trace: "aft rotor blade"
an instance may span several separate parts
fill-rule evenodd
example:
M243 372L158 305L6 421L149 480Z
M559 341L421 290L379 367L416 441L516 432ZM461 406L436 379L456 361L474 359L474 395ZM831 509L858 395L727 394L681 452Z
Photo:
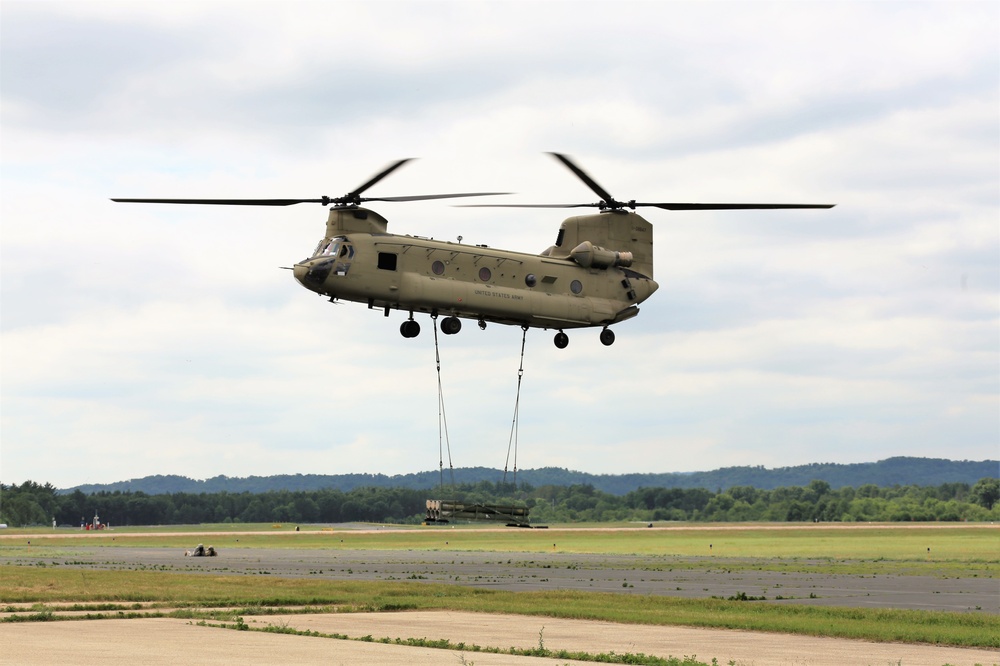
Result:
M559 153L551 152L550 154L560 161L585 183L599 196L606 202L611 202L615 199L592 178L574 163L571 160L568 156Z
M325 204L331 201L325 198L319 199L174 199L152 198L111 198L115 202L182 204L229 205L270 206L287 206L302 203L320 203Z
M570 208L593 207L601 207L602 203L592 203L588 204L469 204L457 205L453 207L495 207L518 208L536 208L555 209Z
M763 203L651 203L629 202L626 206L633 207L655 207L668 210L741 210L764 209L830 209L836 204L785 204Z
M654 207L669 210L740 210L763 209L831 209L836 204L791 204L703 203L655 203L633 202L620 202L621 208ZM455 207L496 207L519 208L543 208L554 209L592 207L603 208L611 208L604 202L597 203L575 204L475 204L459 205Z

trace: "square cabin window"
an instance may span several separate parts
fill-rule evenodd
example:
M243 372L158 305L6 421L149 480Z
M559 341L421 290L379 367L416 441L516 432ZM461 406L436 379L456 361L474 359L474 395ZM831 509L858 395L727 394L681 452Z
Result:
M395 271L397 268L397 255L393 253L380 252L378 253L377 268L384 270Z

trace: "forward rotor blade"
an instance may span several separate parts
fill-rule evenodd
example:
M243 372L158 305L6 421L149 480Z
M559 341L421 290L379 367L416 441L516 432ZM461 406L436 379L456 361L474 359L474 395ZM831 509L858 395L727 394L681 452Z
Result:
M287 206L302 203L329 203L329 199L210 199L174 199L152 198L111 198L115 202L182 204L229 205L270 206Z
M354 190L346 196L358 196L375 184L400 167L415 158L404 158L391 164L382 171Z

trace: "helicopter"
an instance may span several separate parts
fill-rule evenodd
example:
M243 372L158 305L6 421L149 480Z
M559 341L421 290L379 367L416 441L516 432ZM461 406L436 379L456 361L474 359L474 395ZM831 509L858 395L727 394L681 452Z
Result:
M533 254L458 242L389 233L387 218L360 204L371 201L397 202L510 194L502 192L485 192L362 198L364 192L410 160L398 160L344 196L313 199L200 199L112 198L114 202L184 204L282 206L313 202L329 207L325 234L309 257L293 264L293 276L302 286L334 302L341 300L366 304L369 309L380 309L387 318L393 309L409 313L399 328L403 338L414 338L421 332L415 313L429 314L447 336L460 333L463 319L476 321L482 330L490 323L555 330L554 345L561 350L569 345L568 329L600 327L599 340L607 347L616 341L612 326L637 316L640 305L659 288L653 277L653 225L634 211L640 206L672 210L808 209L833 207L828 204L653 203L617 200L563 153L550 153L601 198L595 203L559 204L479 204L466 207L558 208L598 208L598 213L569 217L561 223L554 245L537 254Z

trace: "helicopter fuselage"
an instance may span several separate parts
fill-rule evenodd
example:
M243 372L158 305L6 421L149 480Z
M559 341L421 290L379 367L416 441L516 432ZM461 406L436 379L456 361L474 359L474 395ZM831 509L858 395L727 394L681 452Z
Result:
M356 207L331 209L326 234L311 257L294 265L294 277L306 288L329 298L363 303L388 313L392 309L418 313L477 320L482 327L488 322L551 329L609 326L637 315L639 305L659 287L652 277L631 268L637 253L641 263L649 262L645 272L652 274L651 224L635 213L605 213L568 219L562 226L556 245L538 255L414 236L387 234L385 219L373 211ZM608 250L597 244L617 241L605 231L610 227L622 231L618 249ZM598 237L586 230L598 221ZM581 233L593 238L579 239Z
M459 333L462 318L476 320L483 329L488 322L558 330L554 342L561 349L570 342L563 329L601 326L600 341L611 346L616 336L609 326L638 315L638 306L659 288L653 277L653 225L633 211L638 207L653 207L665 210L831 209L833 204L636 202L617 200L564 154L550 153L601 198L595 203L557 205L513 204L508 207L598 208L600 213L567 218L560 227L555 244L538 255L388 233L386 218L359 205L367 201L399 202L499 195L503 192L487 192L413 195L398 197L362 197L363 193L408 161L399 159L344 196L312 199L202 199L114 198L115 202L183 204L280 206L314 202L330 207L325 236L310 257L294 265L293 275L303 286L333 301L343 299L382 309L387 317L392 309L407 311L409 317L399 328L405 338L413 338L421 331L413 313L429 313L433 319L445 315L440 327L445 334Z

